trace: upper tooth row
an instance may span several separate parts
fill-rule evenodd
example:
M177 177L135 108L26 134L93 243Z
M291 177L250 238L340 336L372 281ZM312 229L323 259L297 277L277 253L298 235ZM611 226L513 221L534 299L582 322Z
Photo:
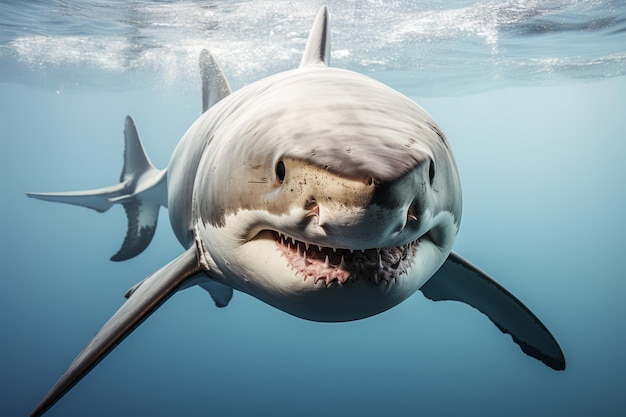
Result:
M284 235L281 233L279 233L281 239L281 243L285 244L286 243L290 244L292 246L296 246L300 244L304 245L306 251L308 251L310 244L306 242L301 242L294 238L289 236ZM316 245L319 251L321 251L323 247L320 245ZM331 248L336 252L337 248Z
M301 243L303 243L305 247L305 251L308 251L310 244L306 242L301 242L294 238L283 234L279 233L281 240L283 244L287 243L292 246L296 246ZM324 247L318 244L316 245L320 253ZM377 254L381 255L380 254L382 248L376 248ZM338 249L334 247L330 247L335 254ZM354 249L348 249L351 254L354 253ZM359 252L363 253L366 251L360 248Z

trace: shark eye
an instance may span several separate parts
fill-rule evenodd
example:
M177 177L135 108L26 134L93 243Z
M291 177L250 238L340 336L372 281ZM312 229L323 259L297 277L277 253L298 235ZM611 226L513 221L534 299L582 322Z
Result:
M278 179L281 183L285 180L286 170L284 162L282 160L278 162L276 166L276 175Z
M434 180L435 172L435 165L433 160L430 161L429 172L429 177L430 185L432 186Z

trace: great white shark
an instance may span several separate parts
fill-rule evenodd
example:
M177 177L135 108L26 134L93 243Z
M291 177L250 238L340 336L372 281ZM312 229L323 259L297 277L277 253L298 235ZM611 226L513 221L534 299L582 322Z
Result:
M321 322L340 322L366 318L392 308L419 290L429 299L463 301L487 315L502 332L510 334L524 352L556 370L565 370L565 358L556 340L536 316L506 289L452 250L460 224L462 208L461 184L449 141L432 117L409 98L373 79L354 72L330 67L329 11L323 6L315 19L299 68L262 79L233 93L216 59L204 50L200 58L203 87L203 114L186 130L164 171L156 169L148 159L132 118L126 117L124 163L119 185L73 193L27 193L29 197L83 206L102 212L119 203L124 207L129 222L126 238L112 260L119 261L139 255L152 240L160 206L168 207L171 226L186 252L129 289L126 301L85 347L32 413L33 417L43 414L167 299L179 290L197 284L209 292L218 306L226 306L236 289L297 317Z

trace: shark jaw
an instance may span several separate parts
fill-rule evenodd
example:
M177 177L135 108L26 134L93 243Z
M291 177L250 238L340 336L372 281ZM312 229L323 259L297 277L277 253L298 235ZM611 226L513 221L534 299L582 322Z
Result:
M213 272L219 271L220 281L295 316L314 321L332 322L356 320L372 316L392 308L410 296L425 283L447 258L458 229L453 216L446 211L433 216L425 216L423 228L411 230L407 227L404 232L378 241L378 245L368 245L366 241L357 242L351 247L344 242L340 244L328 236L324 237L311 232L315 227L301 229L302 212L297 211L281 216L274 216L261 210L243 210L228 216L223 227L214 227L207 223L199 225L197 238L202 239L206 257L215 261Z
M328 288L334 285L349 285L354 283L358 280L365 280L373 285L386 284L397 284L399 277L406 274L412 265L419 244L420 238L403 245L385 248L376 248L361 250L334 248L303 242L278 232L269 232L276 243L276 247L291 268L297 275L302 276L304 281L312 280L315 285L319 284L324 285Z

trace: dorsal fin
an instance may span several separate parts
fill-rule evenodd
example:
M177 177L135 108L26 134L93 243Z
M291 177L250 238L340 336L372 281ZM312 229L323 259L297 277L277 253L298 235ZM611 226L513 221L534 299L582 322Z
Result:
M203 113L209 108L222 99L230 94L231 90L227 80L220 66L214 57L210 53L208 50L204 49L201 52L199 62L202 85L202 109Z
M317 15L309 36L301 63L300 62L300 67L318 65L322 64L326 66L330 66L330 41L329 18L328 8L323 5Z
M151 170L155 169L145 151L133 120L130 116L127 116L125 122L124 137L125 135L124 164L120 179L120 183L126 181Z

